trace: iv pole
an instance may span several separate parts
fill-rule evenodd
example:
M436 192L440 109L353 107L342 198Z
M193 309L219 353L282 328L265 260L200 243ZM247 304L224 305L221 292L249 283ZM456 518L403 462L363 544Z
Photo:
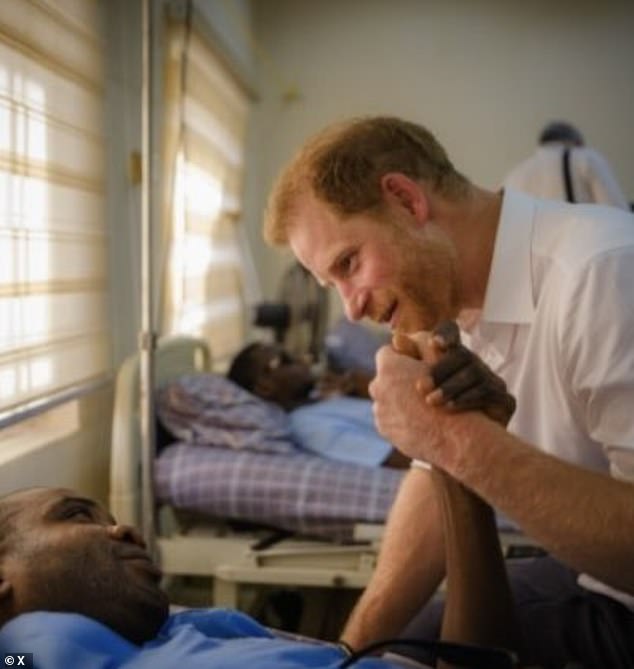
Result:
M153 468L155 452L154 407L153 397L154 379L153 361L156 337L153 328L152 246L153 199L152 138L151 105L152 101L152 23L151 0L142 0L142 85L141 118L142 140L141 163L142 185L141 218L141 327L139 335L140 362L139 385L140 393L139 402L141 441L141 519L143 536L150 554L155 555L155 521L153 479Z

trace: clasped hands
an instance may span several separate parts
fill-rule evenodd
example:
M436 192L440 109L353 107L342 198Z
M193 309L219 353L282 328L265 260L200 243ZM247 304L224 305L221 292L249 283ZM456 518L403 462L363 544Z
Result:
M425 459L434 464L434 453L442 446L444 426L454 412L479 411L505 427L515 410L515 399L507 391L505 382L486 366L478 356L462 345L458 327L454 321L444 321L431 332L421 332L411 335L395 333L391 346L383 346L376 355L377 373L369 388L377 430L407 457Z

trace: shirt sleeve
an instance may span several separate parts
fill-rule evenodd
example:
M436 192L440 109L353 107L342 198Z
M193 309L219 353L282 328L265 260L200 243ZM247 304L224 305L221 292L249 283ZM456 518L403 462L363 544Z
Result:
M606 251L587 265L578 269L562 288L561 302L560 341L559 347L570 386L574 394L579 412L583 415L587 432L594 440L602 444L614 470L632 476L632 463L628 456L628 465L623 453L634 453L634 319L634 248L625 247Z
M606 446L605 451L610 463L610 473L615 478L627 482L634 483L634 449L612 446Z

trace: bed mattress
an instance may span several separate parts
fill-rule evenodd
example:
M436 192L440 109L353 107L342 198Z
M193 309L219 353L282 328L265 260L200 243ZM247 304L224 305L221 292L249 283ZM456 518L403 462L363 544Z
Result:
M281 455L179 443L164 448L155 462L155 484L157 499L176 508L204 513L216 518L257 523L294 532L303 535L344 542L351 539L355 522L384 523L405 471L384 467L369 467L339 462L303 453Z

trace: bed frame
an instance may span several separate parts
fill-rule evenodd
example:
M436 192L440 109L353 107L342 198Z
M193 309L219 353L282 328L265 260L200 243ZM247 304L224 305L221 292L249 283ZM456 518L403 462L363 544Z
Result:
M156 545L157 558L166 577L184 575L212 577L213 591L211 596L213 605L238 607L239 586L243 583L344 588L363 588L368 581L376 561L380 528L360 524L355 535L367 541L358 545L341 546L322 541L286 539L263 551L254 547L262 537L257 531L237 532L221 521L202 520L167 506L157 508ZM139 354L134 354L125 360L117 374L115 392L111 444L110 489L110 509L117 521L139 527L141 523L141 441L139 419ZM154 359L154 378L157 387L184 374L211 371L211 354L206 342L195 337L179 336L159 340Z

